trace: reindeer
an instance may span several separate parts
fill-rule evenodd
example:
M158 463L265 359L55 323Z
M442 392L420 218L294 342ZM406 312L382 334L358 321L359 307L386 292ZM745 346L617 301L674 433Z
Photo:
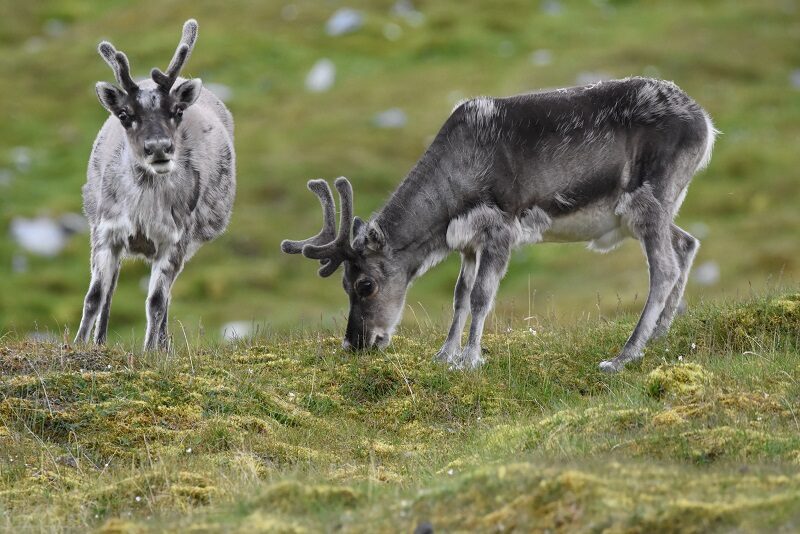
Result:
M335 237L334 204L330 189L322 179L307 183L322 203L324 224L318 235L302 241L282 241L282 251L321 260L320 276L327 277L344 263L343 284L351 302L343 347L355 349L386 348L402 314L406 293L412 281L454 251L461 253L461 269L455 288L453 318L449 333L436 358L456 368L475 368L483 363L480 337L513 248L541 242L588 242L590 250L610 251L628 236L640 240L651 275L649 294L639 322L617 356L599 364L602 371L617 372L628 362L639 359L649 338L666 335L681 299L699 240L673 223L693 175L708 164L716 133L708 114L673 83L639 77L504 98L475 98L458 104L433 141L382 209L367 222L352 216L352 187L344 176L335 181L341 204L340 227ZM467 345L462 349L461 338L468 314L472 314Z
M123 257L142 257L152 264L146 304L147 325L144 350L168 348L167 318L172 286L187 261L202 244L220 235L229 223L235 192L235 160L232 117L222 102L203 86L200 79L185 79L178 76L192 52L197 36L197 22L191 18L184 24L181 40L166 72L153 68L150 79L136 83L131 77L129 63L125 54L104 41L98 47L99 54L111 68L120 87L104 82L96 83L97 98L111 115L105 122L93 145L83 192L84 209L90 225L91 253L91 281L85 299L81 322L75 341L88 343L94 326L94 342L100 344L106 341L111 302Z

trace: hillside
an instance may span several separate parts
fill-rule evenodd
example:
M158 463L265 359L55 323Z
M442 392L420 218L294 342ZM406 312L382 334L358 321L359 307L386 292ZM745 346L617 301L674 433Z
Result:
M442 333L428 324L405 328L387 352L356 355L340 350L338 336L311 331L257 338L237 345L213 346L200 339L178 337L174 353L144 355L123 345L87 351L64 344L35 343L7 336L0 341L0 529L56 532L95 529L106 532L228 532L409 531L430 526L436 531L519 531L592 532L605 529L630 532L796 531L800 526L800 359L800 293L793 291L734 302L706 303L678 319L670 337L648 348L644 361L613 377L599 372L596 363L619 348L632 327L633 317L611 322L594 317L566 327L538 317L533 325L497 320L486 337L487 366L475 373L451 372L432 361Z

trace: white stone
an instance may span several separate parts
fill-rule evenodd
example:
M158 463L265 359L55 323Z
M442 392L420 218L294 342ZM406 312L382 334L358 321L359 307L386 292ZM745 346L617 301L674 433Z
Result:
M317 61L308 73L305 80L305 86L308 91L313 92L324 92L329 90L335 82L336 70L334 63L330 59L324 58Z
M30 169L32 161L32 152L30 148L22 146L11 149L11 158L19 172L26 172Z
M357 10L349 8L340 8L330 17L326 24L326 33L331 36L338 36L354 32L361 28L363 24L363 14Z
M544 0L541 4L541 9L545 14L553 16L562 15L564 8L560 1L556 0Z
M417 10L410 0L398 0L393 6L391 10L391 14L403 18L411 27L418 27L424 23L425 19L424 14Z
M251 336L253 332L253 321L233 321L225 324L221 329L222 338L228 341L232 341L246 338Z
M790 74L790 83L793 88L797 90L800 90L800 69L794 69Z
M378 128L403 128L407 123L407 117L405 112L399 108L391 108L374 115L373 122Z
M717 284L720 278L720 268L717 262L713 261L707 261L699 265L695 266L692 272L692 278L695 283L704 286L709 286Z
M29 219L17 217L11 221L11 234L14 240L26 251L39 255L52 257L58 254L66 244L66 235L60 224L54 220L44 217Z
M538 49L531 53L529 59L530 63L536 66L546 66L552 64L552 52L547 49Z

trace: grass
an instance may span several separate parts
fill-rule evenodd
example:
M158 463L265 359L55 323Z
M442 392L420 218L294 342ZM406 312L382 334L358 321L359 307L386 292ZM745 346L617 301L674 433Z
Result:
M488 365L474 373L452 372L432 361L444 330L427 326L405 327L387 352L354 355L340 350L338 336L313 331L264 336L231 345L214 345L202 339L176 339L176 351L144 355L124 344L97 350L4 337L0 346L0 527L10 530L136 532L179 531L222 532L406 531L429 524L437 531L624 531L628 532L793 531L800 527L800 365L800 293L790 291L736 301L705 303L678 319L669 337L649 347L644 360L611 377L598 371L596 363L619 349L633 325L633 316L611 322L588 318L568 327L538 316L535 332L526 324L498 319L485 340Z
M7 237L12 218L80 211L80 193L91 143L105 115L91 90L96 80L111 80L111 73L94 51L99 40L108 38L130 55L135 75L166 64L175 47L182 22L191 15L200 21L200 39L186 73L231 86L234 95L229 105L236 118L239 191L229 233L201 250L176 283L171 311L193 337L202 332L214 336L226 321L251 321L273 330L340 327L346 302L338 283L316 278L314 262L279 254L280 239L310 235L319 227L318 202L303 188L307 178L348 176L355 184L357 212L363 216L378 208L421 154L459 98L479 94L501 95L574 84L581 72L602 72L614 77L647 74L672 79L709 110L722 132L710 168L696 179L678 221L692 231L701 222L708 228L697 262L716 261L722 270L718 285L689 285L692 298L742 295L778 280L796 281L800 272L800 244L795 236L800 219L800 191L796 185L799 163L800 107L789 77L800 65L800 48L791 46L798 29L797 7L785 0L648 3L617 0L592 2L564 1L561 15L548 15L539 2L416 1L426 20L418 27L390 13L392 0L347 2L365 13L365 27L353 34L332 39L323 33L324 23L340 4L297 0L297 18L288 21L280 16L286 2L184 2L56 1L0 3L0 173L10 180L0 188L0 331L75 331L88 281L88 238L77 235L57 259L29 256L27 272L11 272L11 256L24 253ZM569 323L588 308L609 315L637 310L646 290L646 267L635 242L612 254L592 257L578 245L529 247L516 253L499 296L500 313L521 318L545 310ZM125 264L111 316L111 339L126 342L142 337L145 299L139 284L148 271L144 263ZM437 319L447 310L458 268L453 257L414 285L408 301L421 316L426 309ZM314 95L303 90L303 79L316 60L328 56L337 66L337 82L329 92ZM394 106L405 110L409 124L401 130L380 130L372 124L373 115ZM29 169L16 169L14 147L29 147L32 159ZM530 64L531 52L550 49L553 63L543 67ZM382 35L387 22L399 25L403 33L396 42Z

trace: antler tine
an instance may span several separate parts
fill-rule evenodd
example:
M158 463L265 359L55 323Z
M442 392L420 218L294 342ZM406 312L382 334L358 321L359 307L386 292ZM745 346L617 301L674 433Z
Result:
M116 51L115 57L119 66L118 71L119 80L123 87L128 92L134 92L139 89L138 85L132 78L130 72L130 64L126 55L120 51Z
M181 40L165 73L156 68L152 69L151 76L154 81L165 90L169 91L174 84L184 65L190 56L197 38L198 32L198 25L195 19L190 19L185 22L183 27Z
M311 180L307 183L307 188L318 197L323 211L323 226L319 233L305 240L284 240L281 244L281 248L284 253L295 254L301 253L304 246L308 244L322 245L331 242L335 236L335 211L334 202L331 190L326 181L321 179Z
M126 55L122 51L117 51L113 45L106 41L102 41L98 46L98 51L102 58L114 72L115 78L125 91L129 93L137 91L139 87L130 75L130 65Z
M318 274L324 278L333 274L342 262L353 257L355 253L352 248L350 238L353 221L353 193L351 183L344 177L340 177L335 182L335 186L339 194L341 203L340 225L338 234L335 240L325 245L308 244L303 246L302 252L305 257L321 260L329 260L319 269Z

